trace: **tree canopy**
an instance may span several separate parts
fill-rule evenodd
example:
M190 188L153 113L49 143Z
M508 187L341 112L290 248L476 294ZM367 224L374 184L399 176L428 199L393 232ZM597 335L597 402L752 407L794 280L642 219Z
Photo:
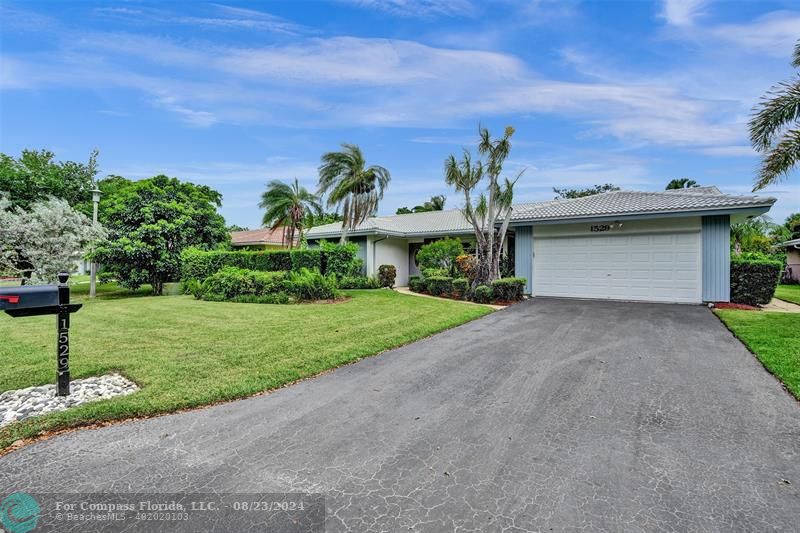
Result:
M164 282L178 279L181 250L191 246L207 250L226 242L229 237L222 216L217 213L222 197L218 192L204 185L197 185L160 175L155 177L126 184L118 180L116 193L107 197L103 223L109 233L108 240L99 246L94 255L95 260L103 264L106 272L113 274L123 286L134 289L146 283L150 283L154 294L161 294Z
M446 196L442 195L431 196L431 199L421 204L409 209L408 207L401 207L396 210L396 215L436 211L442 211L444 208L446 200Z
M620 190L620 187L612 184L605 184L601 185L597 185L583 188L553 188L553 191L556 195L555 199L571 199L584 197L607 192L611 192Z
M56 161L54 153L48 150L23 150L18 159L0 152L0 191L3 191L11 206L27 209L35 202L53 197L63 199L71 206L86 215L92 215L91 192L97 171L97 149L91 153L86 163L67 161Z
M695 188L700 186L696 181L688 178L677 178L670 181L665 188L665 190L675 190L682 189Z
M367 166L365 159L359 147L355 145L344 143L341 151L325 153L322 157L319 169L319 195L328 194L327 201L328 207L341 207L342 219L342 241L346 240L346 232L354 228L376 212L380 201L391 179L390 173L386 168L376 165Z
M103 237L105 233L100 225L94 225L85 215L70 207L66 200L52 197L31 203L25 208L12 206L11 201L0 195L0 272L10 273L35 282L55 283L59 271L71 272L74 268L74 262L83 257L90 242Z
M297 240L302 241L306 213L311 213L322 216L322 209L319 196L311 193L304 187L299 185L297 178L290 185L277 180L269 182L258 206L266 210L263 219L263 224L273 229L283 226L285 230L285 235L289 248L293 248L295 241L295 234L300 233Z
M513 179L505 178L501 181L503 165L511 150L511 138L516 130L510 126L505 128L502 137L493 138L487 128L479 127L478 155L483 158L473 162L471 151L465 149L460 160L451 154L445 161L445 182L464 196L464 205L462 212L473 228L476 239L476 273L473 283L473 288L480 284L490 282L500 277L500 260L512 209L514 185L521 175L522 171ZM483 183L486 191L476 192Z

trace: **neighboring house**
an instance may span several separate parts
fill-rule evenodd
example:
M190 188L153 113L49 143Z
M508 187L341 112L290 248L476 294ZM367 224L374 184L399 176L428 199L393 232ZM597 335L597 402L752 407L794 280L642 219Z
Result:
M260 249L273 249L288 248L289 243L286 236L285 227L279 227L274 229L264 228L253 230L231 232L231 245L235 248L241 248L257 250ZM297 243L297 235L295 241L295 246Z
M616 191L586 197L514 205L511 217L508 250L514 257L515 275L527 279L526 293L536 296L547 296L692 303L728 301L730 292L730 224L767 212L776 200L757 196L738 196L723 194L715 186L656 192ZM370 218L348 234L348 239L358 243L368 274L375 274L380 264L393 264L397 270L397 285L407 285L408 276L418 272L414 256L422 244L447 236L460 238L467 242L474 241L472 229L459 210L442 211ZM337 240L341 233L341 223L310 228L307 235L310 246L322 239Z
M800 282L800 239L794 239L777 245L778 248L786 249L786 264L784 276L784 279L791 279Z

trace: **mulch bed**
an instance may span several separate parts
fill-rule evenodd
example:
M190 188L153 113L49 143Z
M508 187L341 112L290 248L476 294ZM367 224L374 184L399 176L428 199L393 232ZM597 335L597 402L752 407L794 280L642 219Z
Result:
M713 304L715 309L731 309L740 310L759 311L760 309L759 307L743 304L727 302L718 302Z

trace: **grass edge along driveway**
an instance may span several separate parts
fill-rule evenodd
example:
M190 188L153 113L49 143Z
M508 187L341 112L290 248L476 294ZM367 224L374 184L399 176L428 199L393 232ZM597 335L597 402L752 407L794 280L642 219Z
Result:
M795 397L800 401L800 314L790 313L735 310L715 310L716 314L734 335L748 347L767 370L778 378Z
M82 310L71 317L71 364L72 380L117 371L136 382L143 389L131 395L90 403L61 412L35 417L0 428L0 451L19 440L58 430L120 419L150 416L251 396L420 339L493 312L487 307L403 295L387 290L344 291L352 299L338 304L272 305L198 301L188 296L139 297L85 302ZM51 383L55 380L55 330L53 316L13 319L3 314L0 318L0 392Z

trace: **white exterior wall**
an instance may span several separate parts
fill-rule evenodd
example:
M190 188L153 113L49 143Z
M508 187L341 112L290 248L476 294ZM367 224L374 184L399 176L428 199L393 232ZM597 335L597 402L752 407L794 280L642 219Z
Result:
M406 286L408 282L409 249L407 240L395 238L369 237L367 249L368 259L367 258L368 273L371 275L377 275L379 266L385 264L390 264L395 266L396 270L396 286Z

